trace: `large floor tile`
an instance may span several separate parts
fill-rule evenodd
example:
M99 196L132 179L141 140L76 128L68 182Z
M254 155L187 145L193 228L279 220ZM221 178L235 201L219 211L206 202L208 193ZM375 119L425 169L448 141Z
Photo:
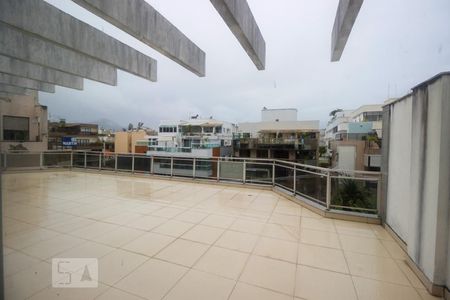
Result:
M265 223L257 221L255 221L244 219L236 219L229 229L231 230L249 233L256 234L260 234L264 228Z
M189 267L193 266L196 261L208 250L209 246L205 244L187 240L181 239L177 239L158 254L156 257L157 258L178 264Z
M161 299L188 270L187 268L170 263L154 259L150 259L116 284L118 288L136 295L149 299Z
M236 251L218 247L211 247L200 259L195 265L194 268L199 270L218 275L232 279L237 280L241 273L247 260L249 255L241 252Z
M300 233L299 228L295 227L282 225L278 224L266 224L261 234L264 236L273 238L286 240L291 241L298 241Z
M99 281L107 284L112 285L127 275L148 259L148 257L119 249L114 251L103 257L99 261Z
M346 252L345 254L350 272L353 275L398 284L410 286L410 283L404 274L397 265L393 259L361 254L349 252Z
M345 273L349 273L346 261L342 250L317 246L306 244L300 243L298 253L298 264L305 265L322 269L338 272Z
M125 226L141 230L149 231L153 229L162 224L168 220L169 219L157 216L142 216L127 224Z
M258 241L253 253L254 254L271 258L276 259L284 260L289 262L296 263L297 259L298 243L283 240L279 240L265 237L261 237Z
M29 255L43 260L48 259L54 257L59 253L72 248L76 246L86 242L86 241L79 238L66 235L60 235L53 238L40 242L28 247L20 250Z
M294 291L295 279L296 265L286 262L252 255L249 260L239 280L251 284L283 293L293 295Z
M333 220L329 219L323 218L320 219L316 218L303 217L301 220L301 227L303 228L317 230L326 231L336 233L336 231Z
M259 300L292 300L292 296L290 296L272 291L270 290L254 286L239 282L238 282L229 300L254 300L252 299Z
M190 270L175 286L167 295L164 299L167 300L198 300L202 299L215 300L227 300L235 284L236 283L232 280L195 270Z
M356 236L344 235L340 234L340 240L342 244L342 248L346 251L350 251L359 253L372 255L384 257L390 257L389 253L379 240L377 239L368 238Z
M196 225L196 226L192 228L183 235L182 236L183 239L185 239L203 243L208 244L212 244L223 234L224 230L220 228L218 228L202 225Z
M7 255L4 256L3 264L4 262L4 274L5 276L9 276L14 274L18 272L29 268L32 266L41 262L41 260L16 251L11 252Z
M226 229L231 226L235 219L234 217L219 215L211 214L202 221L201 224L209 226L222 228Z
M395 284L382 282L374 280L357 277L353 277L353 279L359 300L397 300L401 299L416 300L421 300L421 298L417 292L414 288Z
M195 225L191 223L174 220L170 220L166 222L153 229L152 232L154 232L171 236L176 237L178 237L182 235Z
M351 277L348 275L314 268L300 265L297 268L295 294L296 296L304 299L325 300L331 299L336 300L357 300Z
M51 265L45 261L40 263L5 278L4 287L5 285L5 299L12 300L20 300L25 299L30 296L43 289L51 284Z
M107 289L106 291L96 298L94 299L99 300L141 300L145 299L124 291L114 288L110 287L112 288Z
M107 233L96 238L96 242L102 243L109 246L116 247L120 247L126 244L143 235L146 232L141 230L121 226Z
M164 235L149 232L142 235L136 239L122 246L123 249L130 251L148 256L152 256L156 254L168 245L175 240L175 238Z
M215 244L217 246L241 251L251 253L258 239L258 236L252 234L240 232L232 231L226 231L219 239Z
M98 287L92 288L58 288L48 287L40 291L28 299L31 300L62 300L60 299L69 300L77 300L81 299L86 300L93 300L108 289L106 285L99 283Z
M323 231L315 230L313 230L302 228L300 235L300 240L302 243L314 245L339 249L341 248L338 235L335 233Z

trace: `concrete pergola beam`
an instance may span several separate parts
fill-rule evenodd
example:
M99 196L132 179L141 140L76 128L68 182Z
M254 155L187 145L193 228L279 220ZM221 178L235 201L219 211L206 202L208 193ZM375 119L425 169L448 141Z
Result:
M9 26L0 22L0 54L43 66L43 67L55 69L64 72L110 85L117 85L117 71L115 67L69 49L47 41Z
M21 87L29 89L36 90L49 93L54 93L55 91L55 86L50 84L41 82L34 80L22 77L1 73L0 74L0 83L6 84L14 86Z
M205 76L205 53L149 4L143 0L72 0L74 2L126 32L184 67L197 75L201 77Z
M256 66L258 70L265 70L265 60L266 48L264 39L246 0L211 0L211 2L242 46Z
M340 59L348 39L359 12L364 0L339 0L338 6L332 33L331 46L331 62L339 61Z
M13 86L1 83L0 84L0 92L17 95L28 95L32 92L31 91L25 88Z
M0 21L9 25L41 37L55 43L109 64L122 70L152 81L156 81L157 75L156 66L156 61L121 42L107 35L101 31L79 20L49 4L41 0L2 0L0 3Z
M44 67L8 57L0 55L0 72L43 82L56 85L61 86L72 89L83 90L83 78L66 73Z

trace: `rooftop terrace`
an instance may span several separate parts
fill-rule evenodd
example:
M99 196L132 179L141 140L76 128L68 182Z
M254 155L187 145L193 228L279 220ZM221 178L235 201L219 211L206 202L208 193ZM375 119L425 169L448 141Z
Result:
M384 228L378 225L352 222L324 218L268 189L217 184L188 182L150 177L144 178L123 175L73 171L10 173L2 175L5 279L6 299L231 299L278 299L361 299L437 299L430 296L405 262L405 254ZM56 289L51 287L51 259L56 257L74 258L78 257L97 258L99 262L99 279L98 288L73 289L69 288Z

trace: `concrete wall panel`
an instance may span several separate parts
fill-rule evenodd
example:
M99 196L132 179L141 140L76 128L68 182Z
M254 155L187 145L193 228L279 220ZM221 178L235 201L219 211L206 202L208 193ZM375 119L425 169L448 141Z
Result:
M0 54L0 71L7 74L18 76L35 80L65 87L79 90L83 90L83 78L66 73L51 69L19 60L4 56Z
M121 42L109 36L97 29L87 24L80 21L68 14L63 12L44 1L38 0L2 0L0 3L0 21L30 33L32 33L73 50L87 55L130 73L152 81L156 81L156 61Z
M15 95L28 95L30 94L30 90L20 87L13 86L0 83L0 92L2 92Z
M143 0L72 0L76 3L95 14L148 45L199 76L205 76L205 53L149 4Z
M26 78L12 75L9 75L4 73L0 73L0 83L31 89L50 93L54 93L55 89L54 85L49 84Z
M258 26L254 17L246 0L211 0L211 2L223 19L256 66L258 70L265 70L265 58L266 50L265 41Z
M0 54L25 61L71 74L107 84L113 85L117 85L117 74L116 69L112 66L66 48L44 40L32 35L27 34L22 31L13 28L0 22Z
M340 59L356 19L364 0L339 0L338 8L336 14L335 20L332 32L331 46L331 60L332 62L341 60Z

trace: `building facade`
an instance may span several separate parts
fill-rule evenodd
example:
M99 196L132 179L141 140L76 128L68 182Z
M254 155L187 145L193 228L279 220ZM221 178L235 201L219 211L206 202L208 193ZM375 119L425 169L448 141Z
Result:
M157 138L153 137L149 137L149 145L147 154L159 156L171 155L191 157L202 157L225 156L231 156L233 137L236 132L236 125L229 122L221 121L210 118L206 119L191 118L187 121L183 120L179 121L169 120L161 121L158 130L158 134Z
M355 110L341 110L335 111L327 125L325 132L325 139L331 158L331 166L334 168L350 170L366 170L379 171L381 164L382 117L382 105L375 104L373 105L364 105Z
M48 146L49 150L55 150L70 149L79 150L102 151L104 146L99 137L99 130L97 124L81 123L66 123L64 119L57 122L49 122L49 131Z
M235 137L233 154L237 157L262 158L271 158L287 160L308 164L317 165L320 132L319 127L319 121L297 121L297 109L272 109L262 108L260 122L247 122L238 124L238 133Z
M26 151L42 151L47 150L48 142L48 114L47 107L39 104L38 92L32 91L30 95L13 95L15 96L3 95L0 98L0 152L19 150Z
M142 130L132 130L117 132L115 132L114 137L114 151L117 153L145 153L147 150L147 145L141 145L139 142L146 139L147 134L146 131L141 129Z

